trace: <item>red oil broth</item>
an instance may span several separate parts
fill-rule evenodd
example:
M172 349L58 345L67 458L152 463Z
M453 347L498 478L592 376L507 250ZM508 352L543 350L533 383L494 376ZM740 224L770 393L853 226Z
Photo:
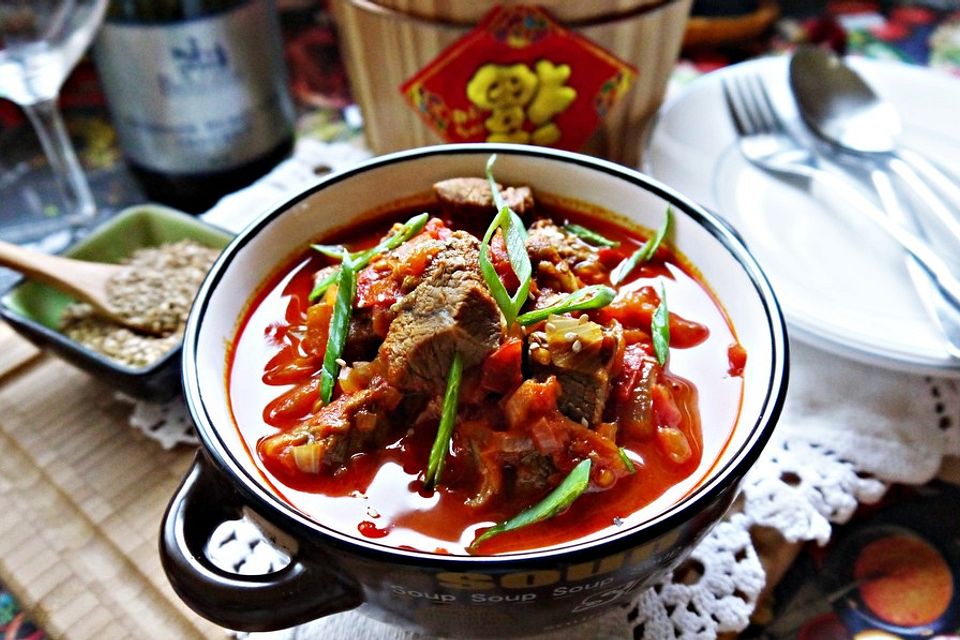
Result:
M292 385L265 384L264 371L302 355L289 327L303 322L314 273L331 261L307 249L265 282L249 304L228 354L228 388L235 424L251 458L266 484L284 501L317 522L341 532L399 548L462 554L482 529L512 517L530 505L529 495L521 501L503 495L480 510L466 505L471 493L456 488L425 492L420 479L434 436L424 430L402 433L381 450L354 454L347 466L332 474L293 475L268 465L256 455L258 441L296 423L265 417L264 410ZM490 538L482 547L482 553L497 553L561 545L628 522L629 517L696 472L702 476L714 461L701 461L701 416L708 416L707 427L719 431L712 439L726 443L738 415L742 391L742 370L746 360L725 312L694 269L667 247L661 247L654 260L635 269L620 290L664 286L670 312L707 326L709 336L692 348L671 348L668 370L680 393L697 411L685 419L694 455L681 465L670 463L655 440L631 443L628 453L637 466L637 473L620 478L611 489L585 493L565 512L537 524ZM536 216L583 225L621 243L616 252L627 257L647 239L611 220L611 215L590 206L546 201L541 195ZM444 213L429 205L403 209L316 240L324 244L344 244L355 250L374 245L392 225L426 209L443 219ZM461 462L451 455L446 462L445 479L463 473ZM715 458L724 447L713 447Z

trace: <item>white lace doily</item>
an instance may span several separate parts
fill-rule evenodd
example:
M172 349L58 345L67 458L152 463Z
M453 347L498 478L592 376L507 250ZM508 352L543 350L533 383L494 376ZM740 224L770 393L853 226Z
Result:
M631 605L610 612L593 625L542 636L549 639L630 638L658 640L673 638L712 638L721 633L744 630L766 580L749 532L753 526L766 526L779 532L789 542L815 541L821 544L828 542L833 524L848 521L859 504L877 502L890 483L922 484L935 476L945 455L960 455L960 389L956 380L926 378L877 368L842 359L799 344L791 345L790 387L782 418L770 443L743 483L741 506L725 518L692 553L681 581L671 576L636 597ZM204 218L227 229L238 230L263 211L315 182L318 175L351 165L369 154L362 148L347 143L327 144L306 140L299 143L293 157L250 188L224 198ZM249 522L239 521L222 525L210 546L213 561L239 573L258 573L284 562ZM258 640L312 640L328 639L411 640L418 637L348 611L286 631L249 636ZM136 404L130 423L167 447L195 441L181 400L162 405Z

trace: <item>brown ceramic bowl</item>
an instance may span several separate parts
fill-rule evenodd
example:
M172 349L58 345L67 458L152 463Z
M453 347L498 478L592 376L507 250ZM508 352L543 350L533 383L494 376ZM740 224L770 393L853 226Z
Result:
M204 447L169 507L162 526L161 551L165 569L177 593L201 615L232 629L261 630L282 628L364 604L363 612L399 625L438 635L502 637L526 635L582 622L626 600L681 561L730 506L742 478L759 455L778 418L786 388L788 352L784 323L769 284L739 238L710 212L642 174L602 160L543 148L485 144L431 147L382 157L330 177L252 224L228 246L201 289L189 321L184 342L183 375L187 402ZM262 475L236 428L225 383L228 343L236 333L238 319L267 276L303 247L305 242L379 207L428 191L432 182L460 175L482 175L487 157L497 152L497 178L508 184L528 183L538 192L590 202L646 228L657 228L667 204L674 209L673 246L699 270L727 312L739 340L750 355L743 373L742 401L731 425L709 428L715 417L704 413L704 462L688 481L628 518L621 527L545 549L490 556L447 555L394 548L310 518L279 497ZM206 557L203 550L215 526L244 512L289 551L292 561L283 569L265 576L238 576L218 570Z

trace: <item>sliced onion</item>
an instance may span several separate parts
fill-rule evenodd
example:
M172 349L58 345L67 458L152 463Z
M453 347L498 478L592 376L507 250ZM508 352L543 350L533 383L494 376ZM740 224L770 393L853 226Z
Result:
M298 470L304 473L315 474L320 473L323 460L323 454L325 447L319 443L315 442L292 447L291 452L295 463Z
M603 343L602 326L592 321L564 316L550 316L546 324L546 331L547 343L552 361L557 367L568 370L575 370L584 369L591 370L596 367L598 355Z
M375 429L378 421L378 417L376 414L365 411L359 411L354 417L354 425L359 432L368 433Z
M530 438L522 434L507 432L503 432L500 436L500 450L505 453L525 453L530 451L532 446Z
M541 453L545 455L551 456L556 453L561 452L564 448L564 443L557 435L555 428L547 418L541 418L532 424L530 428L531 434L537 449Z
M664 426L657 427L656 437L661 448L667 456L670 461L676 464L682 464L688 461L692 455L692 450L689 441L682 431L674 427Z

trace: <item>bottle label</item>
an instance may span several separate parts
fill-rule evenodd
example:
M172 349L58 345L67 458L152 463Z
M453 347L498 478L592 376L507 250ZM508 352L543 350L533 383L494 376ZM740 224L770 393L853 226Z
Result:
M172 173L201 173L235 168L269 151L292 133L293 107L288 93L277 19L270 0L254 0L229 11L182 22L156 24L104 23L95 47L95 59L123 151L133 161L151 170Z

